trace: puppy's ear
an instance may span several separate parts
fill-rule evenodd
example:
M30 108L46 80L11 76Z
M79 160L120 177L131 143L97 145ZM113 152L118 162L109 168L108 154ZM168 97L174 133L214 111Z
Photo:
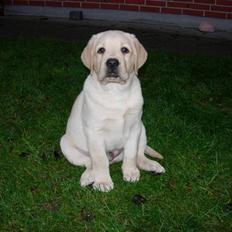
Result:
M131 34L135 50L135 70L137 74L139 68L142 67L145 62L146 62L147 58L147 53L144 47L143 46L135 36L136 35Z
M93 35L89 41L87 45L84 49L81 55L81 59L83 63L88 69L93 70L93 59L94 45L95 37L97 36Z

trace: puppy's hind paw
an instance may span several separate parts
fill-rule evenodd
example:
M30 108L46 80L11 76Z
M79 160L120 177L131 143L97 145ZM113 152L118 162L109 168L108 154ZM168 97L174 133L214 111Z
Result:
M165 173L165 171L164 167L159 164L159 163L155 161L151 161L149 165L148 171L150 171L157 174L161 174Z
M80 183L82 187L85 187L89 185L93 184L94 180L93 172L91 170L87 170L87 168L82 175L80 179Z
M151 170L151 171L156 173L159 174L165 173L165 170L163 166L161 166L157 161L156 163L152 165Z
M163 166L162 166L157 162L153 160L145 159L139 162L138 163L138 167L143 170L149 171L159 174L165 173L165 170Z

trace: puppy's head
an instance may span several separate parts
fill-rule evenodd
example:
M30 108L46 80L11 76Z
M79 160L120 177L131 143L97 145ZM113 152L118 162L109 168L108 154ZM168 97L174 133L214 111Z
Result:
M81 57L82 61L86 67L90 69L92 75L96 76L101 84L116 83L124 84L131 78L135 75L137 75L138 70L145 62L147 58L147 52L138 40L133 34L126 33L121 31L107 31L92 36L87 45L83 51Z

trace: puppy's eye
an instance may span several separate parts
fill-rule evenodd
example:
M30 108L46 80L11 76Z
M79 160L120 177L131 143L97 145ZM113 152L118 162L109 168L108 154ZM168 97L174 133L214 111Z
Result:
M105 48L102 47L98 49L97 53L99 54L103 54L105 52Z
M122 53L125 54L129 53L129 49L125 47L122 47L121 50Z

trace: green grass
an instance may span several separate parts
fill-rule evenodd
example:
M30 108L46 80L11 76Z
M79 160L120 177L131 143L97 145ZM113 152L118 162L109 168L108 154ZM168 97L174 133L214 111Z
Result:
M131 232L170 231L232 231L232 104L232 57L211 57L192 55L162 53L149 50L149 58L146 64L140 71L140 77L145 103L143 120L147 129L148 143L162 153L165 158L161 163L167 169L163 176L155 176L150 173L142 172L140 181L136 185L122 181L121 164L111 165L111 175L116 188L109 193L101 193L88 188L81 188L79 184L80 176L84 169L70 165L63 157L56 157L53 151L59 151L59 140L64 132L70 110L75 98L82 88L84 80L88 72L81 63L80 56L83 45L72 43L35 39L0 39L0 120L0 231L126 231ZM142 194L147 200L145 204L137 205L130 200L134 194Z

